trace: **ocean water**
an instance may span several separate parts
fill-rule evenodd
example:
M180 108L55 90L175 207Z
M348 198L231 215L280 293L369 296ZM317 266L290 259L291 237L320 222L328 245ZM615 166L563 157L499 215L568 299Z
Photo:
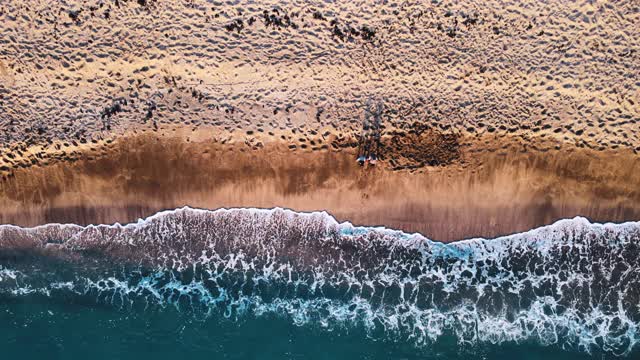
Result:
M28 229L8 225L0 226L0 343L2 358L71 358L126 359L152 355L154 359L194 358L198 356L229 359L503 359L579 359L640 358L640 223L592 224L583 218L562 220L553 225L497 239L473 239L446 244L430 241L422 236L381 228L365 228L337 222L327 213L301 213L280 209L242 209L207 211L185 208L158 214L134 224L86 227L54 224Z

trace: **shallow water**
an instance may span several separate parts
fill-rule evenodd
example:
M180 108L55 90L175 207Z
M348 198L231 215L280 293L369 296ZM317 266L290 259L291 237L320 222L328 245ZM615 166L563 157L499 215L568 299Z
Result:
M134 224L109 226L50 225L29 229L0 226L0 333L8 335L2 345L9 353L34 358L45 352L60 357L76 357L89 352L108 359L147 354L160 358L206 355L225 358L361 358L365 359L460 358L582 358L635 357L639 355L640 297L640 224L592 224L582 218L564 220L547 227L493 240L476 239L444 244L423 237L382 228L366 228L338 223L326 213L298 213L282 209L267 210L245 209L209 211L186 208L159 214Z

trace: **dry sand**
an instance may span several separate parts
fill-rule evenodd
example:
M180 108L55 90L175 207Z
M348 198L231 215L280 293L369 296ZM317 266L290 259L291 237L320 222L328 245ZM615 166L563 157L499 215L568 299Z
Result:
M342 220L420 231L433 238L447 240L520 231L564 217L583 215L599 221L637 220L640 206L638 160L640 146L640 6L636 0L559 2L519 1L402 2L370 1L347 2L291 1L224 2L151 0L21 1L0 2L0 222L30 225L53 221L88 223L130 221L160 209L186 205L212 208L224 206L284 206L300 210L326 209ZM377 169L359 169L353 161L365 101L369 96L385 100L382 164Z

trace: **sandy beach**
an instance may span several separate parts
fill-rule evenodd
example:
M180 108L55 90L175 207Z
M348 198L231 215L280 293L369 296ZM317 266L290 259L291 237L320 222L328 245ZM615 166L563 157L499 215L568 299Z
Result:
M11 1L0 4L0 222L31 226L50 222L99 223L129 222L161 210L187 205L213 209L223 207L286 207L301 211L326 210L342 221L422 232L431 238L445 241L478 236L489 237L522 231L560 219L581 215L600 222L638 219L640 208L639 141L640 61L637 1L588 1L576 4L502 1L478 2L358 2L349 4L290 1L262 1L250 5L200 1L67 1L56 3ZM376 168L360 168L356 163L365 101L370 98L383 102L380 161Z

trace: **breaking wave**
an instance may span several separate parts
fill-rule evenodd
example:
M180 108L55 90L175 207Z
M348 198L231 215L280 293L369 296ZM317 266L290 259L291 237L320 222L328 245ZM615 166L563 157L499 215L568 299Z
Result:
M629 355L637 352L640 333L640 223L592 224L583 218L570 219L524 233L493 239L473 239L446 244L432 241L420 235L379 228L356 227L348 223L339 223L327 213L299 213L287 210L225 209L213 211L184 208L163 212L133 224L86 226L51 224L34 228L0 225L0 301L34 296L56 301L84 301L112 306L129 311L156 311L170 306L199 318L218 316L236 320L249 317L279 316L301 326L317 326L333 330L358 327L374 338L407 340L423 348L445 337L453 337L461 345L533 342L584 351Z

